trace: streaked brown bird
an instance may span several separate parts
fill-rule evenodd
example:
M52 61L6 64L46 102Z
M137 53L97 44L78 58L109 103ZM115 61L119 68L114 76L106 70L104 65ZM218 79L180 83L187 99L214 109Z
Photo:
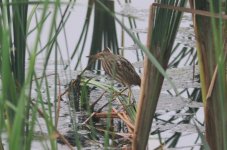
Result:
M139 87L141 83L141 79L140 77L135 70L135 69L129 61L123 57L119 55L112 54L109 48L105 48L103 51L88 57L94 58L100 60L103 68L105 72L109 75L114 79L122 83L129 88L133 85L138 85Z

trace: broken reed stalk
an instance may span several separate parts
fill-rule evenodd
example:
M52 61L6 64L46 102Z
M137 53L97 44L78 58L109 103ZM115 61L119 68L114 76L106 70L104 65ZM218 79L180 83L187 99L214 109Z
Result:
M147 142L146 138L147 139L149 132L148 132L144 134L143 130L147 130L146 131L150 130L152 116L149 115L152 114L149 110L151 110L151 101L149 101L151 92L148 90L152 89L149 87L152 85L151 80L152 75L151 74L151 62L147 59L149 58L145 57L144 66L144 71L142 79L141 86L139 101L138 106L136 117L135 128L133 138L132 149L135 150L141 149L145 149ZM151 39L151 34L150 36L153 27L154 11L155 11L153 7L153 6L150 7L149 27L148 32L147 47L149 48L151 47L150 43ZM144 123L147 122L149 123Z

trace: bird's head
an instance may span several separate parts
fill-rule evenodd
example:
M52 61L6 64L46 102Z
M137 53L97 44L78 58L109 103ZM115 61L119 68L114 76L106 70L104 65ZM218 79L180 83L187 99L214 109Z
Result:
M109 48L107 46L104 50L94 55L87 56L87 57L101 60L108 58L108 56L112 54Z

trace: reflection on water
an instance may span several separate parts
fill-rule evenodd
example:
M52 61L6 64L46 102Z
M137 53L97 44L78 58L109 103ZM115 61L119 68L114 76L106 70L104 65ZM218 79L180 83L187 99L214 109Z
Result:
M157 108L155 120L151 129L151 135L148 148L151 149L158 147L160 144L158 138L159 135L166 147L171 144L171 140L178 141L176 147L186 147L190 148L194 146L199 149L200 144L200 140L197 140L198 135L194 125L196 123L203 133L203 116L202 118L203 110L200 98L199 79L193 76L198 74L198 68L189 67L181 69L174 69L167 71L170 75L171 79L175 82L177 87L182 93L182 98L171 95L171 88L165 81ZM55 102L54 97L54 90L55 86L54 77L50 75L54 73L55 64L58 63L58 72L59 84L57 87L61 92L65 90L66 85L73 79L75 79L78 72L72 71L79 57L80 51L77 51L73 60L70 57L72 54L79 39L85 19L88 2L87 0L79 0L67 13L68 19L64 26L64 30L61 31L58 36L56 50L58 54L58 62L54 61L56 53L52 52L48 67L46 73L48 76L49 89L53 106ZM190 15L184 15L175 43L176 48L170 60L170 65L174 66L180 66L191 65L191 61L196 61L192 58L195 54L195 43L191 19ZM129 16L135 19L136 23L136 28L132 28L131 31L139 35L140 40L145 44L146 42L147 23L149 6L152 1L146 1L142 2L138 0L129 5L121 2L115 3L115 10L118 12L117 17L121 18L126 26L131 27L127 17ZM61 108L58 129L62 134L66 134L71 128L70 124L72 123L69 112L71 109L68 104L68 97L63 97L64 101L61 102ZM124 43L119 46L124 52L124 56L132 62L137 62L137 67L142 69L141 62L140 64L136 61L138 48L129 37L125 33L124 38ZM93 20L92 20L88 29L88 33L84 47L85 51L82 53L80 66L78 71L83 70L87 64L87 60L86 56L89 55L93 30ZM47 43L47 41L50 28L50 23L52 15L51 6L49 10L50 14L45 24L45 27L43 31L39 47L43 49ZM81 136L85 142L83 146L93 146L102 147L103 141L100 141L97 145L93 143L88 136L89 130L81 129L79 131ZM43 61L46 56L46 49L39 54L36 66L36 72L38 77L42 75ZM40 124L36 126L35 131L40 132L47 133L47 129L44 129L45 123L41 117L37 119ZM36 36L36 32L32 32L28 37L28 46L31 51L34 44L34 40ZM40 15L39 9L36 13L36 17L33 17L30 27L30 29L35 27L41 14ZM97 89L91 93L91 102L98 98L101 95L102 91ZM105 80L105 76L96 76L92 73L87 72L85 76L91 76L95 78L100 79L105 82L110 80L109 79ZM57 21L59 24L62 13L66 9L66 5L62 5L61 10L59 10L59 20L57 17ZM118 42L121 43L121 29L119 25L116 25L117 27ZM138 99L139 93L139 89L136 87L132 89L136 100ZM106 96L104 96L97 105L97 108L106 101ZM32 96L35 100L37 94L35 88L32 92ZM33 149L37 149L39 142L33 142ZM45 100L46 90L44 86L43 89L44 100ZM181 50L185 51L185 53L178 57ZM65 148L65 146L58 144L58 148ZM65 66L71 66L65 70L64 71ZM180 63L176 62L177 58L179 58ZM29 7L30 12L33 7ZM140 60L143 56L139 56ZM54 112L54 107L52 111Z

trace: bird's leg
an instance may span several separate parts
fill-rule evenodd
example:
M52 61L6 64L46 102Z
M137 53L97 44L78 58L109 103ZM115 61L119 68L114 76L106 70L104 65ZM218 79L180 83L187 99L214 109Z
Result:
M124 89L120 91L120 95L121 94L129 88L128 87L124 88Z
M129 99L129 103L130 105L134 105L136 103L134 95L132 94L132 90L130 86L128 88L129 90L128 95Z
M131 88L128 86L122 90L118 93L116 94L119 95L121 94L128 89L129 90L128 93L128 104L131 104Z
M132 93L131 88L132 87L128 86L128 91L129 89L128 96L129 100L128 103L131 104L131 97Z
M114 95L114 97L120 95L125 91L128 89L126 88L122 89L120 92L116 92Z

